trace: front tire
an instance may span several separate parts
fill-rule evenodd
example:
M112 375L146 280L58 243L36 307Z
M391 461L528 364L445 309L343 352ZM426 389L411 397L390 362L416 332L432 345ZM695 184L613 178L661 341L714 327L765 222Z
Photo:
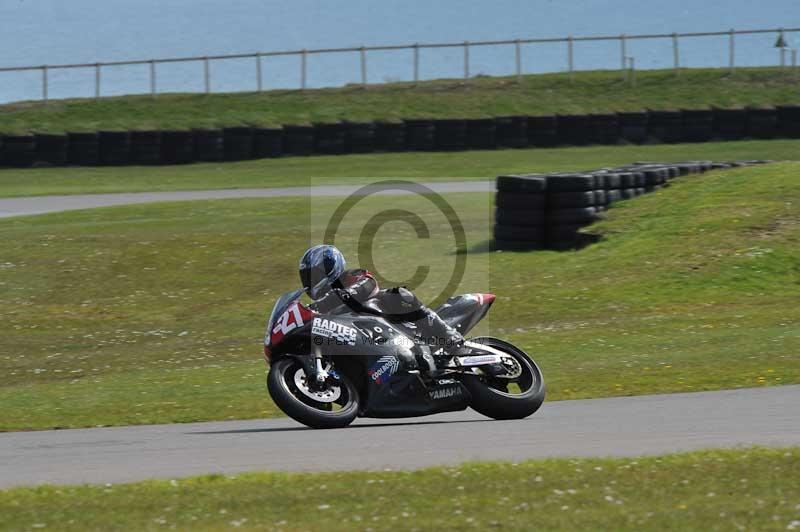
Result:
M327 402L321 402L315 401L301 390L297 384L298 371L305 375L302 363L291 357L286 357L275 362L270 368L267 380L267 386L271 397L278 407L291 418L309 427L318 429L341 428L348 426L358 415L359 407L359 395L352 381L345 374L339 373L339 383L335 401Z
M545 385L542 373L537 364L522 350L507 342L491 337L481 337L470 340L499 350L511 356L518 362L522 369L521 375L513 381L486 375L467 375L461 380L472 396L471 408L484 415L498 420L521 419L530 416L539 409L545 398ZM515 384L519 389L521 393L511 393L508 388L509 384Z

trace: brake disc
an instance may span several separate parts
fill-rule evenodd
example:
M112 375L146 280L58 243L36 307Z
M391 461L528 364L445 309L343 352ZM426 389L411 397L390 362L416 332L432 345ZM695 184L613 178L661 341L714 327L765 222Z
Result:
M319 403L332 403L341 397L341 389L339 386L331 385L324 389L320 390L314 390L309 387L307 376L304 370L301 368L294 373L294 382L296 387L302 394Z

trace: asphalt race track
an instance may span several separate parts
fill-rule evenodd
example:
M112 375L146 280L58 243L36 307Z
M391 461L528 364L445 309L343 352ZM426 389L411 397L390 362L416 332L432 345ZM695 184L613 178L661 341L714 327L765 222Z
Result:
M377 189L377 185L331 185L298 187L233 189L155 192L44 196L13 198L0 198L0 218L94 208L168 201L181 201L242 198L259 198L301 196L346 196L358 192L362 195L371 194ZM465 181L463 182L441 182L420 184L437 193L473 192L492 192L495 186L494 181ZM398 189L386 189L382 187L381 194L406 194L410 192Z
M528 419L516 421L491 421L471 411L404 420L357 420L349 429L309 430L287 418L279 419L50 431L0 433L0 488L45 483L118 483L153 478L174 478L211 473L233 473L262 470L307 471L371 469L401 469L454 464L471 460L513 460L576 456L635 456L707 448L755 445L778 446L800 445L800 385L779 387L544 403L541 410Z

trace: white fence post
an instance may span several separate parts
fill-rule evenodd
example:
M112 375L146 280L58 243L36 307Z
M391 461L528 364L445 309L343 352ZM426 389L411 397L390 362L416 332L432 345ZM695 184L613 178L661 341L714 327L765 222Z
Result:
M570 80L571 82L574 78L574 62L573 41L573 37L570 35L567 40L568 64L568 68Z
M263 89L262 74L262 62L260 54L256 53L255 55L256 65L257 90L257 92L261 93Z
M785 69L786 58L785 57L785 46L779 47L780 64L781 70ZM783 29L779 29L779 43L785 43L785 38L784 34Z
M463 45L464 72L464 82L468 84L470 74L469 65L470 60L469 53L469 42L465 41Z
M675 75L679 77L680 71L680 59L679 50L678 37L676 33L672 34L673 55L673 59Z
M45 103L49 102L48 101L48 67L45 65L41 67L42 69L42 98Z
M360 49L360 61L361 77L361 81L363 88L367 88L367 70L366 55L366 51L363 45Z
M205 94L210 94L210 66L208 57L203 57L204 71L204 84Z
M157 88L156 87L156 64L154 60L149 60L150 80L150 88L151 96L155 98Z
M626 35L621 33L620 38L621 67L622 75L623 80L627 80L627 67L626 60L627 56L626 43Z
M521 64L521 46L520 41L518 38L515 43L515 61L517 81L518 83L521 82L522 71Z
M414 83L417 84L419 80L419 44L416 42L413 46L413 69Z
M307 81L307 52L304 48L301 52L301 90L305 90Z
M95 99L99 99L101 90L101 67L99 63L95 63Z
M734 73L735 69L735 33L734 29L729 29L729 68L731 73Z

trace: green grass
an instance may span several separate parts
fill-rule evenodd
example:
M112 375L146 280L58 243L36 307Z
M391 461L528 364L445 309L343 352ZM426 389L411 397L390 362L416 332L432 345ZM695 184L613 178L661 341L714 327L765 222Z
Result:
M0 220L0 405L0 429L10 430L279 416L264 388L265 369L260 345L266 313L279 293L297 286L297 259L310 242L318 242L338 198L283 198L156 204ZM540 362L548 383L549 400L800 383L800 179L800 163L790 162L679 178L668 189L619 204L593 230L607 235L603 242L577 252L493 253L486 251L491 228L491 194L453 194L446 197L462 219L470 251L460 292L492 290L498 297L484 329L519 344ZM456 257L447 221L429 202L407 196L362 201L344 221L336 242L355 265L360 262L356 239L366 219L385 208L412 210L430 226L431 239L419 239L403 222L389 222L379 230L374 251L376 268L387 277L402 281L421 264L431 265L431 275L416 291L430 301L447 282Z
M0 492L0 530L56 529L65 531L104 530L145 530L171 528L199 530L260 529L293 530L462 530L466 529L541 530L792 530L800 527L800 453L799 449L753 449L730 451L711 451L631 459L566 459L513 463L470 463L459 466L407 472L356 472L313 474L254 473L228 477L219 475L169 481L152 481L123 485L20 488Z
M415 87L407 82L372 86L367 90L355 87L301 91L283 90L261 93L203 94L165 94L153 99L149 96L131 96L89 99L15 103L0 106L0 132L45 131L49 132L110 129L181 128L248 124L265 125L352 120L393 119L419 117L474 117L525 114L579 113L604 111L702 107L713 105L724 107L800 103L800 95L790 75L777 68L738 69L732 76L726 69L687 69L677 78L671 70L638 72L636 88L622 81L618 71L577 72L573 83L566 74L525 75L520 83L510 77L484 77L473 79L466 89L460 80L425 81Z
M545 149L474 151L451 153L407 153L303 157L261 160L233 163L154 167L125 167L5 169L0 171L0 198L36 195L265 187L302 186L314 181L328 183L363 183L377 177L398 177L424 181L448 181L464 179L491 179L498 174L577 170L627 164L635 160L685 160L690 159L717 160L750 159L800 160L800 140L772 140L670 145L630 146L605 146Z

